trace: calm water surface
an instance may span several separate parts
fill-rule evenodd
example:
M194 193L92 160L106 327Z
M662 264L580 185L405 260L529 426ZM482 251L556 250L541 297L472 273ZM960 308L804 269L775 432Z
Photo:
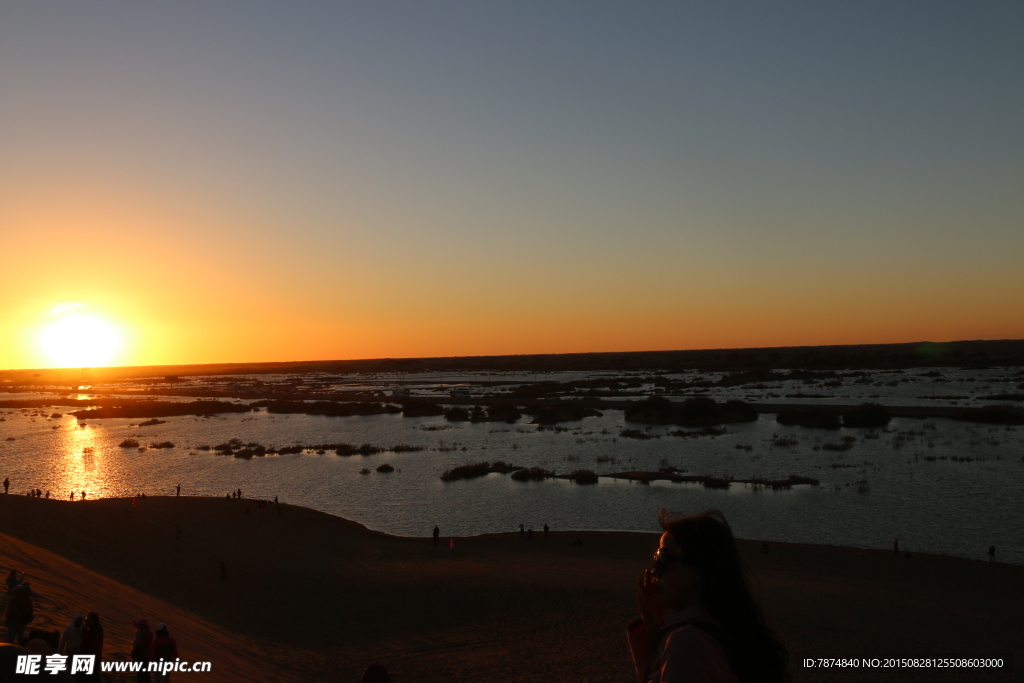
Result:
M4 410L0 424L0 476L11 478L13 495L37 487L65 500L70 490L86 490L89 497L171 494L179 482L185 494L219 496L240 487L246 497L272 498L325 511L398 536L427 536L436 523L446 536L517 530L520 523L538 530L547 522L553 529L655 531L658 508L692 512L715 506L723 510L739 537L888 549L896 536L905 550L982 558L990 544L996 544L998 559L1024 565L1024 428L974 425L946 420L895 419L887 429L824 431L778 425L770 414L753 423L728 426L728 435L685 439L666 435L670 428L656 427L648 431L657 438L641 441L618 436L627 425L620 410L562 426L568 430L542 430L525 423L448 423L442 418L405 418L400 415L338 418L258 412L209 418L171 417L158 426L138 427L135 419L92 420L83 427L57 407L38 411ZM708 490L699 485L660 482L644 485L602 478L598 485L584 486L561 480L522 484L497 473L475 480L446 483L438 478L447 468L487 460L542 467L564 473L586 468L601 473L657 469L665 463L698 475L781 478L794 474L818 478L822 484L772 492L734 483L729 490ZM235 438L275 446L340 442L386 446L403 443L427 447L421 452L342 457L330 452L238 459L196 449ZM125 438L137 438L143 446L171 440L174 449L120 448ZM850 451L820 450L823 444L840 444L843 437L854 437ZM795 446L778 447L777 436L796 438ZM397 468L389 474L374 471L383 462Z

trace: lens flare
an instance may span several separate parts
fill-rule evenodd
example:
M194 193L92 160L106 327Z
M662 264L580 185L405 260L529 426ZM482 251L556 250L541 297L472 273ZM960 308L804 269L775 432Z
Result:
M74 312L61 314L55 320L44 327L39 333L38 346L44 357L52 367L95 367L109 365L116 359L124 346L124 335L121 329L109 321L94 315Z

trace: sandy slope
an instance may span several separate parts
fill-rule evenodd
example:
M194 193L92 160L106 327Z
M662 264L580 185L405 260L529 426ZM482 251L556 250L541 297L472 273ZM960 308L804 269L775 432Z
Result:
M39 547L0 538L0 569L25 566L43 599L43 617L62 627L76 610L94 608L105 618L110 651L126 652L131 620L142 614L171 623L183 654L212 660L217 678L195 676L195 680L358 680L359 671L373 660L385 663L400 681L630 681L632 674L621 628L633 615L635 581L657 539L653 534L583 533L584 546L571 546L569 532L526 541L516 533L460 539L434 547L429 539L392 538L330 515L290 506L260 511L256 501L192 498L114 499L72 503L0 495L0 531ZM1024 568L937 557L894 557L891 553L775 544L767 556L752 542L742 550L759 584L768 617L789 645L795 660L818 656L1011 654L1024 666ZM810 671L794 665L794 680L1012 680L1008 674L979 673ZM220 560L226 563L229 581L218 581Z
M128 660L134 630L133 621L146 617L154 628L160 622L168 623L171 633L180 641L179 656L187 661L210 661L214 665L209 673L196 674L174 673L174 680L233 681L265 681L302 680L302 676L277 665L270 671L260 664L263 648L258 641L228 632L197 615L169 604L83 567L48 551L7 535L0 534L0 564L6 572L13 566L24 572L33 588L35 617L29 628L62 631L76 612L98 611L105 631L104 660ZM109 680L134 680L134 676L114 675ZM9 596L4 594L0 599L0 611L5 607Z

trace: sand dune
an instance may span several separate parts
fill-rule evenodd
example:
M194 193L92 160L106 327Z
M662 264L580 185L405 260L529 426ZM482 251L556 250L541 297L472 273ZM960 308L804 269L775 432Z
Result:
M29 628L63 631L76 612L98 611L105 631L104 660L128 660L134 630L133 623L137 618L147 618L154 627L161 622L167 623L171 632L181 643L179 654L183 660L213 662L212 671L202 674L174 673L175 680L214 681L303 681L302 676L278 664L271 671L260 664L265 645L254 639L233 634L197 615L150 596L43 549L7 535L0 534L0 565L6 570L14 566L25 572L33 588L35 617ZM123 675L110 676L111 681L134 680L134 676ZM8 595L0 596L0 608L6 606Z
M40 597L40 622L61 629L76 611L95 608L105 620L109 653L126 653L133 619L144 615L171 625L183 657L213 661L213 675L193 674L193 680L356 680L368 662L381 661L402 681L630 681L632 675L622 629L635 610L634 583L657 539L653 534L553 532L550 538L521 539L517 533L454 539L435 548L429 538L394 538L330 515L288 505L261 511L256 501L195 498L110 499L73 503L0 495L0 568L24 567ZM766 556L758 543L743 543L742 551L759 584L767 616L788 644L794 659L825 656L1000 655L1024 662L1024 567L937 557L895 557L889 552L774 544ZM867 673L871 680L1011 680L1010 673L911 671ZM795 681L866 680L864 673L805 669L794 664ZM220 560L225 562L230 579L218 581ZM568 544L576 534L584 539L582 547Z

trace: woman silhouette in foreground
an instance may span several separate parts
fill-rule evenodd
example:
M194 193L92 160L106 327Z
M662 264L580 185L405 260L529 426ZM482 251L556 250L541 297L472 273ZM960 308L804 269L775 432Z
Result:
M704 683L771 682L788 680L788 652L764 621L760 608L752 597L731 531L721 512L714 510L690 517L675 516L662 510L659 517L663 533L651 568L638 578L640 617L629 625L627 635L636 672L641 682L670 683L699 680Z

